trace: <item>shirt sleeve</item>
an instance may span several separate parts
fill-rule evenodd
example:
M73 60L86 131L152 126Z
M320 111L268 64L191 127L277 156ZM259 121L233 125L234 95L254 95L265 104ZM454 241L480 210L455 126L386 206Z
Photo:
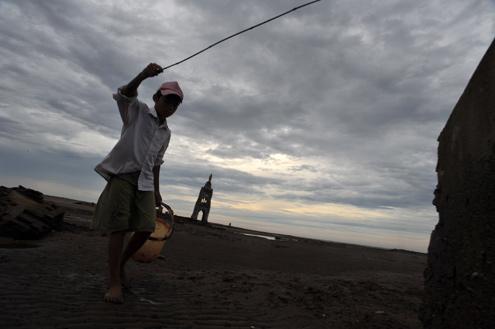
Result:
M139 109L139 102L137 97L129 97L122 94L121 89L124 87L119 87L116 93L112 95L117 104L124 126L126 126L133 121L136 116Z
M163 159L165 152L168 147L169 142L170 140L170 136L164 144L163 144L158 153L156 158L154 166L160 166L164 163Z

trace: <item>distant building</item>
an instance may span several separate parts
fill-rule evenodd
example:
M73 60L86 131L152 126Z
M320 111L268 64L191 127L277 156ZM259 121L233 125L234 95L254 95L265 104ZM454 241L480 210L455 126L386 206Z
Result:
M209 179L201 189L192 214L191 217L192 219L197 220L198 215L201 210L202 214L201 224L208 224L208 217L210 209L213 192L211 181L212 179L212 174L210 174Z

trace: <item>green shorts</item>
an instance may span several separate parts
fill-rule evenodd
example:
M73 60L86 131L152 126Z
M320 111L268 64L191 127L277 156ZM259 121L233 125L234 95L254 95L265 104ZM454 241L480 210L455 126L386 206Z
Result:
M139 191L136 184L134 184L128 179L117 176L113 176L108 182L106 186L98 200L93 218L93 223L92 228L103 233L110 233L119 231L140 232L153 232L155 227L156 212L155 207L155 197L153 191Z

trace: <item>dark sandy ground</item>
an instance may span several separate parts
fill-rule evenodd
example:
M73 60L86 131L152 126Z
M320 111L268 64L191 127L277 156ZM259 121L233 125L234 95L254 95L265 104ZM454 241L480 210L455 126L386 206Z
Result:
M275 241L242 235L251 231L217 225L206 227L189 223L176 225L176 233L166 244L160 258L149 264L130 262L128 270L132 287L125 295L125 302L122 306L102 302L106 284L107 239L87 229L92 210L92 205L67 199L46 197L66 208L66 230L54 233L41 240L25 242L0 239L0 328L7 328L302 328L394 328L422 328L417 316L423 290L422 272L425 266L426 255L412 252L379 249L278 235Z

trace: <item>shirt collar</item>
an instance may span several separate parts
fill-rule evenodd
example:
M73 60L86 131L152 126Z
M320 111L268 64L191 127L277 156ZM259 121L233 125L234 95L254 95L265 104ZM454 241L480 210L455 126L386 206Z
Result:
M154 106L153 105L150 109L148 106L149 114L150 114L156 119L158 119L158 115Z
M163 123L160 125L159 124L159 128L163 128L168 129L168 126L166 118ZM159 122L158 120L157 118L157 122Z
M152 108L148 107L148 114L152 116L156 121L158 124L159 122L159 120L158 115L154 106L150 107ZM160 126L159 124L159 128L167 128L168 130L167 120L165 119L163 123Z

